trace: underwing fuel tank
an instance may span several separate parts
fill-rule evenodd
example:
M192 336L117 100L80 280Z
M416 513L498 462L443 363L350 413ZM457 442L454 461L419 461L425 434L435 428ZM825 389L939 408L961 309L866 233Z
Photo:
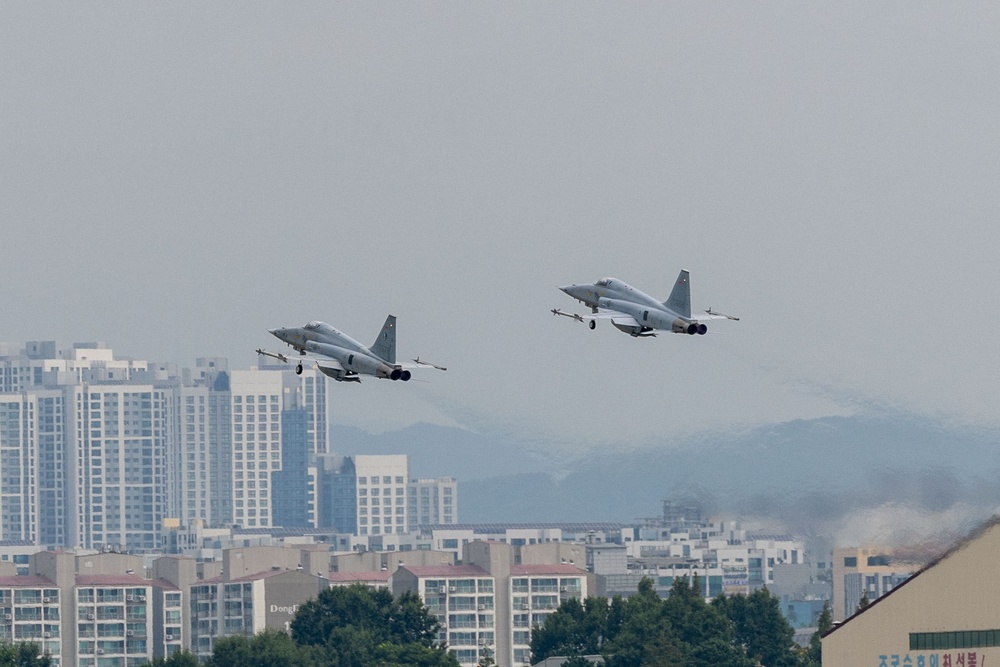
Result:
M320 371L325 375L339 382L356 382L360 383L361 379L355 374L348 374L343 370L321 366L317 366Z
M633 326L635 325L624 324L617 321L612 320L612 324L618 329L623 332L627 333L633 336L638 336L642 331L641 327Z

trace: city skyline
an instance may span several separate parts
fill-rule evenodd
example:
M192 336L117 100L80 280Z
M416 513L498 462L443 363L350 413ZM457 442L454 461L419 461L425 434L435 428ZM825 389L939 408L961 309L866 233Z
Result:
M0 343L0 539L55 547L116 548L148 552L162 547L171 531L198 526L256 528L326 528L359 535L399 534L415 530L420 523L457 523L458 487L453 478L410 477L408 456L335 455L330 453L327 378L316 369L298 371L286 365L234 369L223 358L199 358L195 368L116 357L104 343L78 343L64 348L54 341L29 341L21 345Z

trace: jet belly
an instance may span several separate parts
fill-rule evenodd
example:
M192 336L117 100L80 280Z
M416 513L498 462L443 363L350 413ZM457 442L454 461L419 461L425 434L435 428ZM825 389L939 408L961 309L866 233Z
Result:
M601 299L599 303L600 307L630 315L640 325L639 329L633 326L619 326L616 322L615 326L621 330L634 336L648 330L665 330L677 333L703 333L696 322L683 318L660 306L656 307L634 302L617 299Z
M380 378L391 378L393 374L397 370L375 357L365 353L325 343L310 342L306 346L308 350L335 359L347 370L362 374L373 375Z

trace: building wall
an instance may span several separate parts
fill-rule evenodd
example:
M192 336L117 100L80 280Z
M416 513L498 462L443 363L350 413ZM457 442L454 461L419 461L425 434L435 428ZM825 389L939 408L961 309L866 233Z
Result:
M190 525L198 519L209 523L214 515L212 501L217 497L213 488L216 479L212 449L216 444L213 438L213 415L209 388L205 386L178 387L179 396L175 413L177 438L168 451L166 472L168 516L178 518L183 525Z
M384 533L407 533L407 507L408 503L407 484L409 477L408 457L404 455L359 455L353 457L357 487L358 527L358 535L376 535Z
M463 562L481 567L492 575L494 580L494 658L499 665L510 664L513 656L511 625L512 621L511 600L511 569L514 559L514 550L510 545L497 542L475 542L467 544L463 552Z
M0 395L0 540L37 540L37 531L38 497L36 461L38 456L37 397L32 394L11 394L6 396Z
M271 473L281 469L281 414L283 383L281 371L232 371L230 375L230 391L232 402L233 459L231 465L232 477L233 523L245 527L271 527L273 518Z
M1000 631L985 637L972 632L1000 629L1000 579L996 554L1000 552L1000 525L994 520L933 565L920 572L860 613L849 618L823 638L823 667L878 667L885 665L966 666L1000 663ZM915 633L936 633L939 641L987 639L991 646L933 649L911 649L911 636Z
M158 533L164 517L164 473L167 442L172 433L171 404L172 392L147 385L84 385L73 393L70 418L77 431L76 445L77 473L73 488L78 499L77 533L72 539L73 544L91 548L111 545L151 551L158 546Z
M891 590L919 568L920 564L895 562L885 549L851 547L835 549L833 555L833 585L832 610L834 622L841 622L855 612L863 593L867 592L869 601L873 601Z
M411 480L408 486L409 510L407 524L409 533L416 532L419 525L448 525L458 523L458 502L457 481L453 478L416 478Z

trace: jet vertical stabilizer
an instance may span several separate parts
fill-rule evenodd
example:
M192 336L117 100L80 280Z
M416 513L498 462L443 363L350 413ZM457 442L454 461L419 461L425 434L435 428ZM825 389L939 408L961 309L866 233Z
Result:
M664 303L665 306L685 318L691 318L691 310L690 289L689 272L686 270L681 270L673 289L669 297Z
M389 364L396 364L396 317L390 314L386 320L380 333L377 339L370 349L376 355Z

